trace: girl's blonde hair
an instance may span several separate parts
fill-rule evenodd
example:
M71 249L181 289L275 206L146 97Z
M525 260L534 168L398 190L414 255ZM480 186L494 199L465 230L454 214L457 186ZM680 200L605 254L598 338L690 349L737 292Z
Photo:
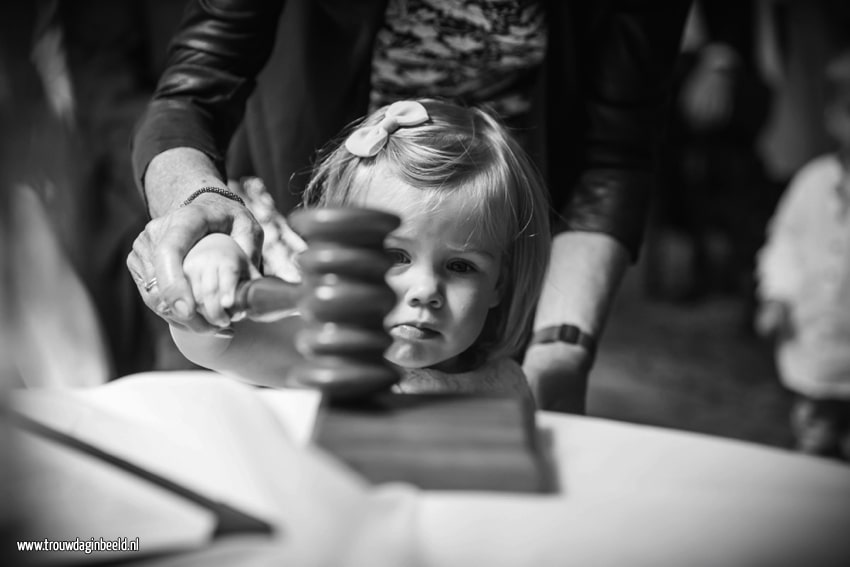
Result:
M483 331L473 348L488 359L518 354L526 343L548 262L550 249L549 203L541 176L525 152L501 123L481 109L467 108L436 100L418 100L426 109L430 119L421 125L400 128L389 135L386 145L374 157L362 158L349 152L341 142L355 129L380 124L388 107L383 107L344 131L341 138L321 151L304 195L305 206L345 206L351 203L358 187L364 187L377 170L387 171L409 185L430 192L431 210L437 209L447 192L461 192L467 194L475 212L469 218L475 232L502 244L503 252L500 282L501 302L490 311Z

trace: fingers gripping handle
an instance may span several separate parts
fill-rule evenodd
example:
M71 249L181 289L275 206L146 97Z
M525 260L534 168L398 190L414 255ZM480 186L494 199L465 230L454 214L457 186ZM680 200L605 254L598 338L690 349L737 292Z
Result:
M298 315L297 303L299 298L299 287L276 277L262 277L240 283L235 294L234 304L229 311L230 316L235 319L246 317L252 320L262 322L273 322L291 316Z

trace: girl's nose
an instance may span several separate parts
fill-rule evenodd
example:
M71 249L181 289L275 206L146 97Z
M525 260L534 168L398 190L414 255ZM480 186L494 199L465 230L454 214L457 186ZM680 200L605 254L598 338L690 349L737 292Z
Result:
M444 298L441 292L438 280L432 273L422 273L425 271L418 271L417 275L411 274L412 278L411 285L408 289L406 296L408 304L413 307L427 307L433 309L440 309L444 304Z

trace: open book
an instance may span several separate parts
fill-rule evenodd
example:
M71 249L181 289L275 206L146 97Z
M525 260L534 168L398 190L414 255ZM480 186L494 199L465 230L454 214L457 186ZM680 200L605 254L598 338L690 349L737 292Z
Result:
M549 488L534 435L533 415L515 398L394 395L378 398L372 404L349 407L324 404L318 391L257 388L206 371L139 374L91 389L21 390L12 396L20 478L25 480L17 494L28 516L23 540L78 542L138 540L136 549L121 549L88 554L79 550L36 555L39 560L85 563L198 548L221 536L246 535L270 542L284 542L284 564L310 564L317 559L315 548L330 537L344 548L365 501L376 496L369 483L402 482L420 488L537 492Z
M95 388L25 390L14 392L11 399L13 441L17 449L14 461L17 485L13 492L23 519L19 540L53 546L54 552L21 551L21 562L89 563L133 560L150 555L172 554L208 548L212 542L232 541L234 535L250 538L252 549L274 548L274 556L285 565L342 564L336 555L345 551L352 525L371 495L365 481L308 444L319 406L319 394L307 391L277 392L249 386L211 372L191 371L137 374ZM90 551L102 540L136 545Z

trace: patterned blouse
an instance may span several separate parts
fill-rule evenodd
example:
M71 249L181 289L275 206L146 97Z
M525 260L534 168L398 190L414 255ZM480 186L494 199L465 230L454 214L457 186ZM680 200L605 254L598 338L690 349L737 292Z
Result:
M402 377L400 383L394 387L394 391L402 393L446 393L519 395L524 398L533 399L529 385L520 365L512 359L504 358L496 360L492 360L473 370L461 373L451 374L433 369L401 369Z
M546 29L542 5L536 0L390 0L384 26L378 32L373 60L371 109L403 98L428 97L449 98L465 104L486 104L503 118L519 116L527 112L530 105L530 87L543 59L546 46Z

